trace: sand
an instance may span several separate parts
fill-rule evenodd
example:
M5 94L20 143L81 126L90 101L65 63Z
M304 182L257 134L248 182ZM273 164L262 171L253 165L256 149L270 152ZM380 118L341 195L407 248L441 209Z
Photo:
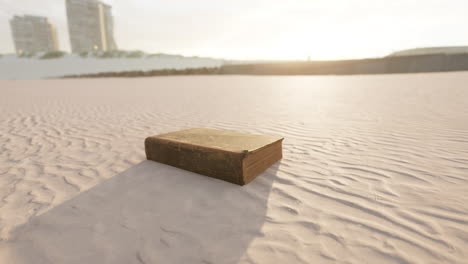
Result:
M468 73L459 73L338 77L270 77L214 76L119 79L17 81L0 81L0 263L274 263L468 263ZM284 136L284 158L251 183L242 187L150 161L145 161L143 141L147 136L190 127L208 127Z

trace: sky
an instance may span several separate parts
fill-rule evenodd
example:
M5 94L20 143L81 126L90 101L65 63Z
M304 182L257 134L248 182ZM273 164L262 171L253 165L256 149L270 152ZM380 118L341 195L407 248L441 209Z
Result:
M411 48L439 46L468 46L468 0L307 0L163 0L103 0L111 5L115 21L115 38L120 50L141 50L153 53L169 53L193 56L205 56L230 59L310 60L329 60L385 56L394 51ZM45 16L57 27L60 49L70 51L65 8L65 0L0 0L0 53L13 53L14 49L8 20L14 15L28 14Z

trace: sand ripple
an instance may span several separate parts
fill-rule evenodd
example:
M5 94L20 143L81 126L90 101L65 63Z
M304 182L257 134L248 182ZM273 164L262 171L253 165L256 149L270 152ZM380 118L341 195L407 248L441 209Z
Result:
M468 258L468 73L450 73L361 77L173 77L169 78L26 81L0 81L0 260L10 254L9 246L29 247L23 241L36 241L45 229L41 227L59 215L73 216L62 204L75 208L98 201L107 206L118 208L119 215L106 215L106 222L116 224L111 228L130 241L142 241L150 236L155 241L126 249L125 244L116 243L114 250L120 250L125 263L152 263L157 260L197 263L301 263L465 263ZM193 188L184 187L185 178L178 180L160 179L174 190L185 192L192 206L173 198L175 194L161 187L138 185L139 191L155 194L153 200L164 199L139 211L128 204L140 204L137 196L123 193L123 202L109 202L115 185L123 181L149 181L152 164L144 163L143 140L146 136L190 127L211 127L284 136L284 159L252 184L240 189L211 179L201 179L162 167L163 174L191 176ZM44 259L58 261L59 257L44 248ZM224 190L218 202L209 194L218 188ZM93 225L92 234L105 233L106 227ZM81 217L83 222L94 222L77 212L67 223ZM208 219L217 219L211 229L202 227ZM193 222L178 220L182 213L192 217ZM97 212L98 205L90 204L86 212ZM236 219L237 214L251 215L251 219ZM171 203L184 209L170 208ZM111 253L103 249L100 256ZM155 228L143 230L146 224ZM118 174L130 168L130 172Z

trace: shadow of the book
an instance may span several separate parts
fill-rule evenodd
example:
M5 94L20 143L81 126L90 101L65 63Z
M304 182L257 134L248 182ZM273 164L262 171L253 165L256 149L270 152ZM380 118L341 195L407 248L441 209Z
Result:
M68 263L237 263L244 255L252 240L262 235L262 227L266 219L268 198L280 164L277 163L248 185L243 187L178 169L151 161L144 161L43 214L32 219L26 224L17 228L10 243L16 263Z

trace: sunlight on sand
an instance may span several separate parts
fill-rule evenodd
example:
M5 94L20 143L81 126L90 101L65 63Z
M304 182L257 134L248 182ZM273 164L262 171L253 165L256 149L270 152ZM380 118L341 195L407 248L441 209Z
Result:
M468 256L468 73L335 77L265 77L213 76L118 79L18 81L0 81L0 263L15 263L374 263L465 263ZM143 140L148 136L190 127L207 127L237 130L242 132L284 136L284 158L250 184L242 187L149 161L145 161Z

